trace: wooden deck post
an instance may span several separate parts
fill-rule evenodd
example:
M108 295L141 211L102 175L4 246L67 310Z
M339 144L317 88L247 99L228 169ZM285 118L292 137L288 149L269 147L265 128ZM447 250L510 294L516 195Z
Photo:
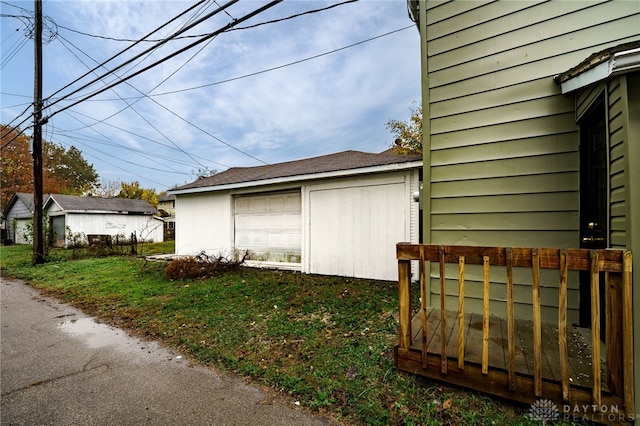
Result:
M534 348L534 394L537 398L542 396L542 353L541 322L540 299L540 262L538 248L532 248L532 276L533 280L532 287L533 309L533 326Z
M398 263L399 279L398 283L399 287L399 347L408 350L411 342L411 318L410 295L410 261L406 260L399 260Z
M419 251L420 263L419 268L420 290L420 298L422 318L421 317L422 325L422 355L422 365L424 369L428 368L428 353L427 338L428 334L427 325L427 295L426 272L425 248L422 244Z
M465 328L464 317L465 319L464 310L464 303L465 293L464 286L465 260L465 256L459 256L458 263L458 336L458 367L460 370L464 370L464 365L465 343L464 339L465 335L464 332Z
M567 254L565 249L560 252L560 272L559 295L558 324L558 336L559 352L561 368L561 380L562 396L564 401L568 402L570 397L569 374L568 348L567 335L567 287L568 285Z
M507 276L507 305L508 351L508 374L509 390L514 392L516 379L515 376L515 322L514 299L513 266L513 249L509 247L505 249Z
M623 255L622 293L623 331L623 371L627 373L624 376L624 393L625 411L629 419L635 418L634 395L634 372L633 360L634 356L633 339L633 326L632 293L632 253L626 250ZM640 378L635 379L640 380Z
M483 374L488 374L488 364L489 354L488 345L489 341L490 307L490 294L489 290L490 284L489 270L490 260L488 256L483 256L483 318L482 341L482 363L481 370Z
M623 337L622 318L622 273L610 272L605 272L605 317L606 325L605 329L606 351L606 382L611 392L617 395L623 395L623 349L622 341Z
M444 249L441 245L438 250L439 258L440 288L440 309L441 321L440 325L441 333L441 371L443 374L447 374L448 361L447 356L447 332L446 321L447 317L446 306L446 287L445 264L445 253Z
M593 250L590 257L591 261L590 266L591 302L591 322L592 344L592 403L598 407L601 405L601 361L600 338L600 305L599 282L599 256L597 252Z

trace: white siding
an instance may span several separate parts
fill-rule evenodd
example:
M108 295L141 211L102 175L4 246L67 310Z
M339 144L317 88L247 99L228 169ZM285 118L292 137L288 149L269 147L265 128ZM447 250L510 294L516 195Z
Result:
M17 199L10 211L8 213L6 218L7 232L7 238L18 244L27 244L32 242L23 239L24 228L27 223L32 221L33 213L20 199Z
M310 255L308 272L313 273L387 280L397 280L397 262L395 258L395 246L399 242L412 240L411 216L417 218L417 204L411 198L411 184L410 173L405 173L382 178L372 178L309 186L309 251ZM417 226L415 222L413 232Z
M176 198L176 225L175 246L176 254L189 255L198 253L204 250L210 255L227 254L233 249L233 230L231 202L232 198L228 191L223 192L188 195L181 195Z
M93 234L112 235L122 235L128 239L134 231L138 241L144 241L163 242L163 222L160 220L150 215L99 214L84 214L66 213L65 226L72 232L81 232L87 235Z

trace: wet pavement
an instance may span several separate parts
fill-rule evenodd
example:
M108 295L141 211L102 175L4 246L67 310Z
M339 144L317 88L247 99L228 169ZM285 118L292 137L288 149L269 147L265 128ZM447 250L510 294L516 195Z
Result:
M244 383L241 379L192 364L182 355L165 349L155 342L142 341L129 336L123 331L97 322L73 308L54 299L43 297L39 292L19 281L2 277L0 288L0 382L1 392L0 425L305 425L330 425L326 419L311 415L290 402L285 403L259 388Z

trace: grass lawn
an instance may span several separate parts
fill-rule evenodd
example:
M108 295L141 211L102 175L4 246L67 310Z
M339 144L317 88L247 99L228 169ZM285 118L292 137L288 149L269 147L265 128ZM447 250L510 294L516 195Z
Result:
M269 387L292 403L296 401L309 410L327 415L344 424L381 425L395 424L416 425L462 424L467 425L535 425L540 423L527 418L528 407L519 407L475 393L432 382L397 371L393 366L393 350L397 334L397 288L395 283L244 268L215 278L171 281L164 276L165 264L128 256L88 257L66 250L51 250L47 264L31 266L31 246L0 247L1 274L24 279L47 294L69 302L104 322L127 329L139 336L158 340L189 355L193 359L215 368L235 373L254 383ZM174 252L169 243L145 245L143 253Z

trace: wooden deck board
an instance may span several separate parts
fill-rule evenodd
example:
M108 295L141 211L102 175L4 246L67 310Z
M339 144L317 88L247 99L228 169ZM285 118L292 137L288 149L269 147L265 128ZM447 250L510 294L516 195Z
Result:
M570 385L588 388L592 385L591 375L591 363L590 330L568 327L568 345ZM516 320L515 334L516 338L516 358L515 362L516 374L532 377L534 371L533 348L533 329L531 320ZM491 315L489 335L489 368L506 371L508 363L507 326L506 319ZM550 324L542 324L542 372L543 380L560 382L560 369L557 328ZM465 363L481 364L482 356L482 314L466 314L465 319ZM440 319L439 308L427 308L427 330L428 356L440 356L441 340ZM447 310L447 357L457 361L458 322L457 312ZM421 312L413 317L411 350L421 351L422 333ZM602 369L605 369L603 353Z

